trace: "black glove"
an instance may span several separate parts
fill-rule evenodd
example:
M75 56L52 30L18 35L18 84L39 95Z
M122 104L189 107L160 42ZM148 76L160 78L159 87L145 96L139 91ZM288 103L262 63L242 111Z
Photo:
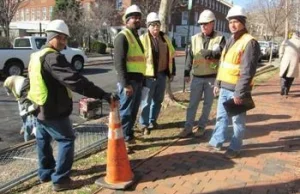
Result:
M209 59L212 58L212 50L202 49L200 52L203 58L204 57L205 59Z
M110 105L111 101L119 101L120 100L119 96L115 93L106 93L103 97L104 101L105 99Z

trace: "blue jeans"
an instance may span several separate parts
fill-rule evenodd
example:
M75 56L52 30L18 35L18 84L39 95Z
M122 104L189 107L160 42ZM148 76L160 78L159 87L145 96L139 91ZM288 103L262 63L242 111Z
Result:
M122 87L118 84L119 93L120 101L120 117L123 130L124 138L125 141L128 141L134 138L134 132L133 128L136 120L137 115L141 100L142 83L132 80L129 82L133 89L133 93L131 96L127 96L123 87Z
M190 101L189 106L187 110L186 117L185 130L190 131L192 131L193 125L194 127L194 122L199 103L203 95L204 95L204 99L201 117L199 119L198 123L198 127L203 128L203 129L206 127L213 102L214 98L213 89L213 85L215 81L215 78L205 78L193 77L190 88Z
M26 115L21 117L22 119L23 125L22 127L24 131L24 141L26 142L32 139L34 139L34 136L32 134L33 128L36 127L37 123L37 120L35 116L31 115Z
M37 132L36 136L37 148L39 162L39 166L38 175L41 180L49 180L51 179L54 184L59 183L63 180L69 177L73 162L74 156L74 143L75 137L74 132L72 128L72 123L68 117L62 119L42 121L37 119ZM56 161L53 156L53 150L51 144L52 139L57 140L58 147L58 151Z
M228 127L229 122L229 118L225 109L222 103L232 98L234 93L232 91L222 88L220 91L217 109L216 125L211 138L209 142L210 145L215 146L215 147L220 146L225 142L226 138L226 134ZM246 124L245 126L246 118L246 112L245 112L238 115L232 117L233 133L229 147L229 149L231 149L235 151L239 151L241 148L245 130L246 130Z
M166 77L167 75L163 72L164 73L159 73L157 74L157 78L147 78L145 81L145 87L149 88L149 90L148 94L145 99L141 102L141 111L140 124L143 126L147 126L151 123L156 123L159 114L161 109L162 103L164 99L165 90L166 86Z

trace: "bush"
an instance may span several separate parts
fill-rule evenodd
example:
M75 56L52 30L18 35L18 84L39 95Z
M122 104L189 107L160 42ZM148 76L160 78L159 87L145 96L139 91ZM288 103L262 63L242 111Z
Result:
M106 46L107 48L106 44L98 41L93 41L95 42L92 42L91 48L92 52L100 53L101 54L105 54L106 52Z
M1 37L0 35L0 48L12 48L12 44L10 42L8 38L4 37Z

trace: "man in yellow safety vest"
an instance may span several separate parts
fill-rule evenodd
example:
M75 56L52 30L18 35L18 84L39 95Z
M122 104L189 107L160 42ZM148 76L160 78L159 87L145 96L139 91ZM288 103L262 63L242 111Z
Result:
M194 134L196 137L200 137L204 135L205 130L208 120L214 98L213 91L213 87L217 73L218 66L221 53L225 45L225 38L218 32L214 30L215 22L216 18L213 12L209 10L205 10L200 14L198 22L201 26L201 32L193 36L192 35L191 48L188 53L186 63L184 79L185 79L185 82L190 82L190 75L191 69L193 77L190 88L190 100L186 115L186 121L185 125L180 134L181 137L184 137L188 135L192 134L192 130L194 126L194 122L199 103L202 97L204 99L201 117L199 119L197 129Z
M134 132L133 128L135 123L139 107L141 100L141 94L146 66L145 58L144 54L144 50L137 31L141 25L141 12L140 8L136 5L132 5L127 8L123 17L126 26L116 37L114 43L114 65L117 73L118 83L118 88L120 99L120 117L123 130L124 138L127 147L127 151L130 152L129 148L129 144L134 144Z
M147 32L140 37L145 50L146 62L146 70L145 75L144 90L145 94L141 104L141 111L140 124L145 135L149 135L151 130L158 127L157 120L162 104L164 97L166 85L166 80L168 76L171 82L175 73L175 62L174 58L175 50L168 36L161 31L160 30L161 23L158 14L154 12L148 14L146 22L148 28L148 32Z
M68 25L62 20L53 20L48 25L46 30L47 36L47 44L41 50L36 52L31 55L28 71L30 86L27 98L39 107L33 114L37 117L36 132L36 137L39 167L38 172L41 183L45 182L52 181L53 185L52 190L59 191L70 189L74 186L70 176L72 166L74 157L74 145L75 135L73 130L71 121L69 117L72 112L73 104L71 90L87 97L104 99L110 102L116 100L117 96L112 96L111 93L107 93L80 74L74 69L61 52L67 46L67 40L70 35ZM52 139L56 141L58 145L57 156L55 161L53 154L53 150L51 144Z
M234 158L239 156L246 127L245 124L246 120L246 111L233 116L229 116L224 107L223 102L233 99L235 105L241 105L246 102L247 99L251 98L252 83L256 70L260 53L260 48L258 43L248 32L245 26L246 18L245 10L239 6L233 6L229 11L226 18L229 22L229 28L232 34L231 38L227 42L222 54L216 82L214 89L214 93L216 96L220 88L218 104L217 108L216 125L209 143L208 147L213 147L214 149L221 150L222 146L226 139L226 134L229 122L229 118L231 118L233 127L233 133L230 144L224 155L228 158Z

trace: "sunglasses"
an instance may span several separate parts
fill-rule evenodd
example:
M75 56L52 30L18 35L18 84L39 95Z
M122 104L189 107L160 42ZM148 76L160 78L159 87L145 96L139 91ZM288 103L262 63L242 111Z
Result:
M212 22L207 22L209 23L200 23L200 25L207 25L211 23Z
M149 25L153 27L157 26L157 27L161 26L161 24L157 22L153 23L152 23Z

